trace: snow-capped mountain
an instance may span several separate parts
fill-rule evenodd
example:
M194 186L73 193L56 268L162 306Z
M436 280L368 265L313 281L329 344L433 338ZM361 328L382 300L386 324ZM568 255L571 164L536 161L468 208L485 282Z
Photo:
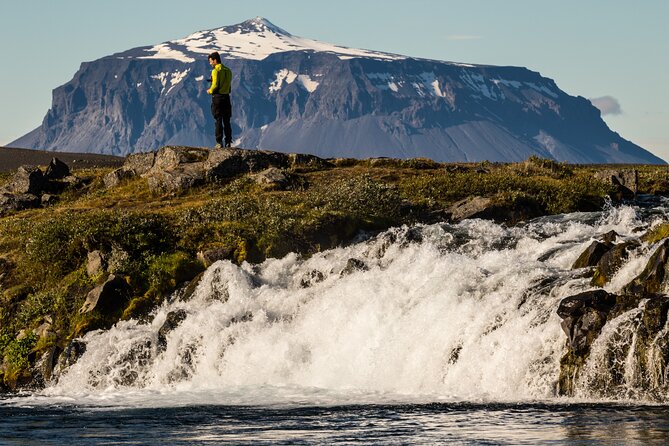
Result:
M207 78L211 75L206 55L217 50L232 71L233 135L238 146L294 152L306 152L325 157L427 157L440 161L518 161L532 155L579 163L664 163L660 159L608 129L596 108L585 98L571 96L559 89L554 81L524 68L475 65L421 59L375 51L348 48L295 36L260 17L232 26L197 32L185 38L147 47L141 47L83 64L72 80L54 91L52 105L41 126L10 144L18 147L124 155L169 144L212 146L214 142Z

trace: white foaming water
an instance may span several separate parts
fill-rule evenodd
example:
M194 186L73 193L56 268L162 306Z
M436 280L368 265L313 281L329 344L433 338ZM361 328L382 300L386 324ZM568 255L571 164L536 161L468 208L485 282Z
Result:
M458 225L436 225L394 229L352 246L323 252L305 260L296 255L240 267L221 261L209 267L191 299L184 302L175 297L157 310L151 323L121 322L108 331L86 334L87 351L56 384L28 401L71 402L105 405L162 406L189 404L321 404L450 401L509 401L553 399L566 339L556 312L560 299L590 288L588 279L569 267L594 237L613 229L626 238L639 223L633 208L611 209L604 214L573 214L538 220L522 227L507 228L481 220L466 221ZM159 348L158 333L170 312L185 310L186 318L165 336L164 348Z

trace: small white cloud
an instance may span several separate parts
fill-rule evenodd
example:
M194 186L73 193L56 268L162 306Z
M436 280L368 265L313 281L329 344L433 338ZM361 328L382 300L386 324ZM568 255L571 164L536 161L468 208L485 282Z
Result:
M602 115L618 115L623 114L618 100L613 97L609 96L604 96L597 98L591 98L590 100L593 105L600 110Z
M476 40L484 38L482 37L484 36L472 35L451 35L446 37L448 38L446 39L451 40L459 41L468 40Z

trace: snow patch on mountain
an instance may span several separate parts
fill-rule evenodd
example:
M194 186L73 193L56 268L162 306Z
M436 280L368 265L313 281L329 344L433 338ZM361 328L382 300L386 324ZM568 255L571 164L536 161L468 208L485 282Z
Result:
M282 89L284 84L291 84L296 81L300 86L310 93L312 93L319 87L319 82L312 79L310 75L304 74L299 75L287 69L283 69L275 72L275 80L270 83L269 90L270 93L275 93Z
M272 54L282 52L308 50L335 54L341 59L359 57L367 57L382 60L394 60L407 59L404 56L376 51L350 48L310 39L294 36L262 18L258 17L235 26L196 32L184 38L159 44L144 50L151 55L138 57L144 59L173 59L188 63L193 63L199 55L208 54L217 50L224 58L261 60Z
M310 76L308 75L298 75L297 80L299 85L301 85L304 89L310 93L312 93L316 90L319 85L319 82L312 80Z
M165 92L169 80L170 86L167 91L166 94L170 92L173 88L183 80L190 71L190 68L181 71L169 72L162 72L156 75L152 75L151 78L159 81L162 85L161 94ZM136 86L140 87L141 83Z
M180 61L186 63L192 63L197 60L188 56L183 52L173 48L170 45L170 43L164 43L155 46L150 49L146 49L145 51L151 53L151 55L138 57L138 59L170 59Z

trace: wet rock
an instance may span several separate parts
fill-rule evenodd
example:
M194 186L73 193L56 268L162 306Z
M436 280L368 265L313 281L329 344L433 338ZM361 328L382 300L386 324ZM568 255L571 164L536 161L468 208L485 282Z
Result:
M57 376L61 374L71 366L75 364L80 357L86 352L87 347L86 343L78 339L73 339L58 357L57 364L54 368L52 376Z
M661 292L665 286L665 282L669 277L669 266L667 262L669 259L669 239L665 239L657 248L647 263L642 273L623 288L624 293L639 295L653 294Z
M590 346L599 334L607 319L609 313L616 304L616 296L602 290L593 290L584 292L564 299L560 302L557 313L563 320L561 326L567 337L569 346L575 353L582 353L588 350Z
M37 360L33 369L33 383L39 387L43 387L47 384L53 381L57 374L56 372L59 358L63 350L57 346L52 346L43 353L41 357Z
M608 232L604 234L603 234L599 237L599 241L600 241L605 244L613 245L618 238L620 237L618 233L616 231L612 230Z
M164 351L167 346L167 335L181 324L185 320L187 316L187 312L183 309L178 310L169 312L167 316L165 321L161 327L158 332L157 339L157 349L159 353Z
M355 272L360 271L365 271L369 270L369 268L364 261L354 258L349 258L346 265L340 274L342 276L349 275Z
M645 233L641 238L641 240L649 244L653 244L666 238L669 237L669 222L663 222L652 228Z
M303 288L307 288L317 283L321 282L325 279L325 275L320 271L316 270L312 270L303 276L300 281L300 286Z
M46 170L44 176L46 180L59 180L64 178L70 175L70 171L69 167L65 163L54 157L51 161Z
M103 284L95 288L89 292L85 301L79 312L83 314L94 311L94 310L104 315L108 315L116 313L123 310L129 299L130 288L126 281L121 277L112 274Z
M590 285L601 287L608 283L618 270L625 262L629 256L630 252L640 246L639 242L635 241L628 241L616 245L606 252L602 256L598 262Z
M597 241L593 241L577 259L572 266L572 269L576 269L596 266L601 259L613 246L611 243L604 243Z
M177 292L177 298L181 301L188 301L191 299L204 275L204 271L200 273L193 279L184 287Z

